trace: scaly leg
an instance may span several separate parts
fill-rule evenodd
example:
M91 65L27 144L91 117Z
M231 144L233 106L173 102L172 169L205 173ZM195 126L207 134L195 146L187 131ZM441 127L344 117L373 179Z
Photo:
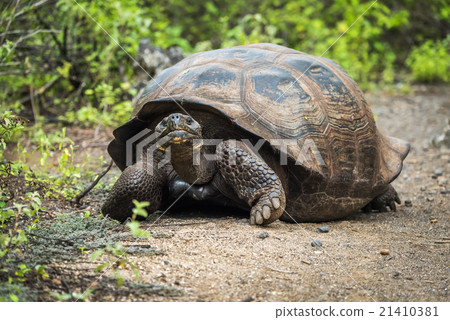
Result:
M149 214L158 210L161 204L163 195L163 189L167 180L165 172L154 170L141 162L139 162L125 169L113 187L106 201L103 205L101 210L104 215L108 215L112 218L121 222L132 216L132 210L134 207L132 200L143 201L147 201L151 203L146 209Z
M240 199L246 201L251 208L250 219L250 224L268 224L278 219L284 211L286 203L285 193L281 181L274 171L266 164L264 160L254 153L243 143L239 141L232 143L228 141L224 141L217 146L216 153L218 156L216 163L216 167L228 185L233 189Z

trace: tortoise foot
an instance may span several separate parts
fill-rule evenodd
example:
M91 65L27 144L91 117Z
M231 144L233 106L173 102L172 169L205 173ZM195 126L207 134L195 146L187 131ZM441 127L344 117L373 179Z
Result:
M220 173L229 187L233 189L239 198L248 203L251 208L250 217L250 224L266 225L276 220L283 214L286 203L286 198L282 183L276 173L269 167L265 161L252 151L243 143L239 141L232 144L224 140L218 147L216 151L219 157L216 164Z
M401 204L401 201L395 189L390 184L386 191L380 195L376 197L368 204L363 208L364 213L365 212L377 211L382 212L387 212L388 208L392 211L396 211L396 203Z
M274 192L269 194L265 193L252 208L250 214L250 224L257 224L259 225L268 224L276 220L283 214L284 208L281 207L281 203L283 202L282 195Z
M163 187L165 183L164 176L159 172L154 172L144 164L140 162L125 169L113 187L107 199L103 205L101 210L104 215L108 215L113 219L123 222L127 219L132 217L132 210L134 207L133 200L150 202L150 205L145 209L149 213L156 211L161 205L163 194Z

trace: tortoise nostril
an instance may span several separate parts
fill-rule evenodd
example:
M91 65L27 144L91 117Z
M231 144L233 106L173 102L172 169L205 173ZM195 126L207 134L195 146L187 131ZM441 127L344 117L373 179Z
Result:
M181 115L179 114L171 114L168 119L169 119L169 122L171 126L176 126L174 127L180 126L181 120Z

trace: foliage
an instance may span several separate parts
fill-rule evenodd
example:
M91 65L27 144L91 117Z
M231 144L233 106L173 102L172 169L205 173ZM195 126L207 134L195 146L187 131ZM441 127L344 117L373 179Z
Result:
M411 68L414 78L421 82L434 82L439 81L450 82L450 36L447 36L447 38L443 40L439 40L435 41L429 40L423 43L422 45L415 47L406 61L407 65Z
M1 24L6 26L0 34L0 104L9 109L20 107L24 115L35 120L55 118L82 126L106 125L111 126L124 122L132 109L129 101L136 93L133 80L135 63L132 59L136 54L140 38L149 37L155 45L165 48L176 45L180 47L188 54L198 51L258 42L273 42L335 60L345 68L363 88L373 87L375 83L390 83L401 80L395 77L396 71L410 69L417 81L450 80L437 73L445 71L437 65L423 64L434 49L442 62L449 54L444 40L450 28L450 7L447 0L428 1L424 0L379 1L365 0L279 0L219 1L151 0L81 1L63 0L24 1L7 0L0 16Z
M102 256L109 256L113 258L113 263L107 262L102 263L96 268L96 272L105 271L109 269L112 269L117 282L117 287L122 287L124 280L120 274L120 270L129 267L134 272L136 281L140 281L140 273L136 266L128 258L128 256L121 243L116 243L114 246L109 244L103 249L96 250L91 256L91 260L93 261ZM152 236L148 231L141 228L139 222L135 220L138 217L147 217L147 213L145 209L149 204L149 202L140 202L133 200L134 205L132 218L131 221L126 223L126 225L130 230L133 237L138 238L149 238Z
M134 273L136 281L140 282L140 274L138 269L135 264L130 261L127 254L124 250L122 244L117 243L114 245L107 245L105 249L99 249L91 255L91 261L95 260L101 256L107 256L111 257L113 261L112 263L108 261L100 264L96 267L95 272L105 272L112 269L115 279L116 279L117 287L121 287L125 281L121 275L120 270L130 268Z

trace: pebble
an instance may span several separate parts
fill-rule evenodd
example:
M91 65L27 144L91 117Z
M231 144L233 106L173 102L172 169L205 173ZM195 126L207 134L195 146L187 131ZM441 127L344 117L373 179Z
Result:
M428 197L425 199L429 202L433 202L434 200L434 198L432 197Z
M441 186L447 185L448 181L447 179L443 177L440 177L436 180L438 180L438 184Z
M322 243L318 240L314 240L313 242L312 240L311 246L314 247L322 247Z
M343 246L347 248L351 247L350 246L350 244L344 244Z
M400 276L400 272L396 271L393 273L393 277L396 278Z
M427 214L431 214L432 213L432 209L428 208L424 210L424 213Z
M426 186L422 186L420 189L420 191L426 191L427 187Z
M61 286L62 283L61 282L59 279L52 279L51 281L53 285L60 286Z
M265 231L263 232L261 232L258 236L259 238L264 239L268 237L269 237L269 233Z
M316 229L321 233L328 233L330 229L331 228L327 225L319 227Z
M450 193L448 190L444 189L440 190L441 195L442 194L445 194Z
M169 261L163 261L164 264L167 265L169 264Z
M406 199L404 202L404 205L407 207L412 207L412 201L410 199Z
M381 255L390 255L390 253L389 249L381 249L380 252Z
M433 174L437 177L442 176L443 172L442 169L439 168L435 170Z
M247 223L249 219L245 218L237 220L237 222L242 223Z

